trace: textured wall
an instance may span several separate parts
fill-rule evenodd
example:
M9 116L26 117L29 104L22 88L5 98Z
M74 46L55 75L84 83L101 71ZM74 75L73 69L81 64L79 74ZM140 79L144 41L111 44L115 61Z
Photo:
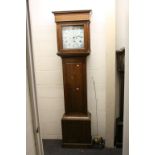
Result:
M61 138L61 118L64 112L64 103L63 84L62 69L61 58L56 55L57 51L56 30L56 26L54 20L54 15L50 12L61 10L71 10L92 9L91 28L91 54L87 58L87 66L88 106L89 111L92 113L92 135L97 135L95 108L96 100L97 100L98 104L99 131L99 135L105 138L109 139L113 139L114 107L115 102L114 89L114 68L115 34L115 0L105 0L99 1L91 0L80 0L76 1L70 0L30 0L30 7L32 32L35 68L37 87L39 107L39 113L41 124L41 133L43 138ZM108 113L106 116L106 107L108 109ZM93 79L95 82L95 88L94 90ZM106 125L106 118L108 121L108 125ZM95 97L95 89L96 91L96 95L97 99ZM106 138L106 134L109 135ZM112 143L109 144L112 146Z

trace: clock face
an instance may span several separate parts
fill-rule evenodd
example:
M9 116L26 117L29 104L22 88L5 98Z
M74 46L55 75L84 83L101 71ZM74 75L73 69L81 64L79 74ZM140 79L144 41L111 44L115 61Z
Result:
M84 27L82 26L77 25L75 26L63 26L62 29L62 37L63 45L63 49L79 49L84 48Z

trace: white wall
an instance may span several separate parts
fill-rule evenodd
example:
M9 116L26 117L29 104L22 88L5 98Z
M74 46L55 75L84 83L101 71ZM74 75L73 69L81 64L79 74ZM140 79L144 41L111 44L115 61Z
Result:
M97 134L96 127L95 104L95 96L93 84L93 78L95 81L96 91L98 106L99 128L99 136L103 136L106 140L108 146L113 146L114 127L115 99L115 89L114 91L115 83L115 72L114 68L115 62L115 16L115 0L80 0L76 1L72 0L30 0L30 9L32 32L33 46L35 65L35 69L37 86L39 110L40 121L42 138L61 138L61 119L64 112L64 103L63 84L62 69L61 58L56 55L57 51L56 31L56 27L54 19L54 15L50 12L61 10L71 10L92 9L91 28L91 53L87 60L87 68L88 96L88 108L92 115L92 134L93 136Z
M129 38L128 31L129 25L128 27L129 23L128 20L129 20L128 16L129 12L127 11L129 11L128 6L129 8L128 4L128 0L117 0L116 5L116 49L118 50L123 47L127 48L125 49L128 50L128 45L129 47L128 42Z
M129 153L129 59L129 22L129 11L128 0L117 0L116 5L116 48L119 49L123 47L125 47L125 86L124 103L124 121L123 138L123 155L128 155Z

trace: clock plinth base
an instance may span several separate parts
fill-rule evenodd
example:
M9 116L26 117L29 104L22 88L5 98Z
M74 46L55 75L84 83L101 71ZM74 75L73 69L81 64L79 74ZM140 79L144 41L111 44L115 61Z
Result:
M62 119L62 138L63 136L62 145L64 147L82 148L87 148L92 146L91 129L91 114L89 113L85 115L65 115L65 113Z

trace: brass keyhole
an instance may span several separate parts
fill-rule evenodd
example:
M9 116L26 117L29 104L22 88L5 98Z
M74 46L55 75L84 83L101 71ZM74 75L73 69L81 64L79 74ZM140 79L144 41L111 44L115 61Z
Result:
M76 88L77 91L79 91L79 88Z
M75 65L78 67L79 67L79 65Z

